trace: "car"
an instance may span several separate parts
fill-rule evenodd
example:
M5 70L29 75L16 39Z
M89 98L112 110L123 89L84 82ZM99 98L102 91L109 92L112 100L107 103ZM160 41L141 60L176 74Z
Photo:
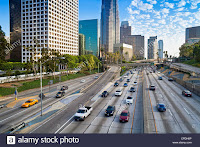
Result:
M128 122L129 120L130 114L128 110L123 110L120 115L119 120L121 122Z
M21 107L23 108L27 108L38 103L38 100L36 99L29 99L29 100L24 103L23 103Z
M160 74L160 72L157 73Z
M120 83L116 82L114 84L115 87L119 86L119 84Z
M149 73L146 74L149 75Z
M93 110L93 108L92 107L84 106L82 107L80 107L74 116L75 121L81 120L84 121L86 117L88 117L91 113Z
M85 83L85 80L83 79L82 78L81 83Z
M129 85L126 83L124 83L124 87L127 87Z
M127 79L127 82L130 82L130 79Z
M150 85L149 88L149 90L151 90L155 91L155 86L154 85Z
M162 103L158 103L157 106L158 111L161 112L165 112L166 110L166 108L164 104Z
M173 81L173 79L171 78L169 78L168 81Z
M152 71L149 72L152 73Z
M188 90L183 90L182 93L182 95L189 97L192 97L192 93Z
M104 91L101 96L103 97L107 97L109 95L108 91Z
M61 91L64 91L68 89L68 86L62 86Z
M106 110L105 111L105 116L113 116L115 111L115 106L108 106Z
M126 104L133 104L133 97L129 96L128 96L126 100Z
M120 89L115 92L115 96L121 96L122 94L122 90Z
M60 91L56 94L56 98L60 98L64 96L65 95L65 91Z
M100 77L96 76L95 75L94 79L98 79Z
M127 78L129 76L125 75L124 78Z
M162 77L159 77L158 80L162 80Z
M135 88L133 87L131 87L130 90L130 92L135 92Z
M136 80L133 84L133 85L137 85L137 84Z

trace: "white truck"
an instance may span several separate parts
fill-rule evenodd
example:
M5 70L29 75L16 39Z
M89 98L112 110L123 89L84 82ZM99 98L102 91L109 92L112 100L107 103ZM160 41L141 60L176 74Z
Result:
M76 121L80 120L84 121L86 117L88 117L91 113L93 109L94 108L90 107L83 106L82 108L81 106L74 116L74 118Z

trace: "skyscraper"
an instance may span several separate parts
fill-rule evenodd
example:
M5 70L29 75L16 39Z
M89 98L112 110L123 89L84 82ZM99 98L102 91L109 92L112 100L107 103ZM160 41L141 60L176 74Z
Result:
M196 27L186 28L186 38L185 42L188 43L194 43L199 41L200 39L200 26L198 26Z
M148 59L157 59L158 46L157 37L158 36L153 36L155 37L150 37L148 40Z
M162 59L163 59L163 40L159 40L158 43L158 48L159 58Z
M89 53L93 52L93 55L98 56L99 56L99 29L98 31L99 26L98 19L94 19L90 20L80 20L79 23L79 33L84 35L85 37L85 47L86 51L89 51Z
M127 44L129 44L133 46L133 52L137 60L138 59L144 59L144 36L138 35L128 35L130 36L126 36L125 35L124 40L123 42Z
M131 26L129 26L129 22L127 21L122 21L120 29L120 43L126 43L124 41L125 37L131 35Z
M120 43L120 23L118 7L118 0L102 0L101 17L101 46L106 49L104 50L107 52L113 52L113 45L119 43Z
M21 59L21 0L9 0L10 17L10 43L12 47L13 43L15 47L11 49L13 50L11 52L10 55L10 59L11 59L15 61L19 61L20 63Z
M28 62L33 55L33 59L37 61L41 57L40 53L42 48L53 49L63 54L77 55L79 54L78 43L78 0L65 0L59 1L47 0L10 0L10 16L15 15L10 19L15 19L16 21L22 23L17 25L17 29L18 27L23 32L19 35L21 39L21 53L20 50L16 52L16 54L21 54L21 60L23 62ZM26 48L32 48L36 48L36 53L25 49ZM14 1L18 1L17 6L12 5L11 1L14 3ZM36 47L35 39L40 47ZM17 14L11 14L15 12ZM20 20L16 20L16 16L18 19ZM13 28L16 28L14 25ZM16 29L13 30L16 32ZM12 26L12 21L11 24ZM12 34L12 29L11 32ZM12 41L12 36L11 39Z
M80 57L81 55L85 55L85 35L81 34L79 34L79 53Z

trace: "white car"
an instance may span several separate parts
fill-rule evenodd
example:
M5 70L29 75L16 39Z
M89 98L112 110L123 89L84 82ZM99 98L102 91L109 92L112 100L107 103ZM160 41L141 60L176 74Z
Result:
M136 80L133 85L137 85L137 84Z
M85 80L83 79L82 78L81 83L85 83Z
M100 77L96 76L95 75L94 79L98 79Z
M118 90L115 92L115 96L121 96L122 94L122 90Z
M125 75L124 78L127 78L129 76Z
M133 97L129 96L128 96L126 100L126 104L133 104Z
M157 73L160 74L160 72Z

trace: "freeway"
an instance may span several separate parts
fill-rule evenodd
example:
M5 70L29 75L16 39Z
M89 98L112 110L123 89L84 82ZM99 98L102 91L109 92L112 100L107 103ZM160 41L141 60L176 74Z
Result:
M10 104L14 104L13 107L7 107L0 109L0 132L4 132L4 130L13 126L20 122L21 122L32 115L40 111L40 100L37 95L38 89L33 89L34 92L30 91L30 93L26 93L26 97L24 99L23 96L24 95L22 92L19 99L22 99L16 103L14 102L9 99ZM90 84L95 81L94 76L96 75L91 75L89 76L76 79L61 83L61 85L68 85L69 89L67 90L64 98L77 91L80 90ZM53 86L52 87L50 92L46 94L46 96L43 100L43 108L45 108L50 105L51 105L57 101L59 100L55 98L56 94L58 91L57 87L58 85L57 84ZM31 99L29 98L35 98L39 100L39 104L33 106L28 108L21 108L21 106L27 99ZM85 79L86 82L84 83L80 83L81 79ZM49 88L47 87L43 89L47 91ZM33 92L34 94L36 96L33 96ZM99 75L101 74L96 74ZM9 105L8 103L7 106Z
M122 77L124 79L121 83L119 80L121 77L116 77L119 71L119 67L111 66L110 69L91 85L89 84L95 81L89 76L86 83L81 85L80 80L71 84L69 91L73 92L77 89L85 86L85 90L82 90L81 93L71 94L68 95L61 100L56 101L49 93L49 99L46 99L44 105L48 106L52 103L52 108L50 108L49 113L53 112L53 116L46 113L43 118L38 115L30 118L24 117L39 108L39 106L35 106L26 110L18 107L22 104L17 104L14 108L5 111L0 114L0 131L7 125L11 126L11 121L18 120L24 120L27 125L24 129L18 130L17 133L33 133L68 134L96 134L100 133L105 134L141 134L146 133L155 134L178 133L182 134L193 133L200 133L200 97L194 94L190 97L186 97L182 95L182 91L186 89L175 82L168 81L168 78L161 73L152 71L152 67L148 66L144 67L138 67L135 69L130 69L134 72L131 74L128 70ZM92 113L83 121L75 121L74 116L80 105L89 106L93 108ZM123 110L128 110L130 113L129 121L125 123L121 123L119 120L120 115ZM115 106L116 110L113 116L108 117L104 115L106 108L110 105ZM166 107L166 112L159 112L157 108L157 103L164 103ZM127 105L125 100L129 96L133 97L133 104ZM119 89L123 89L123 93L120 97L115 96L115 92ZM106 90L110 93L107 97L101 97L101 93ZM152 92L149 88L150 85L155 85L156 90ZM131 79L127 87L123 87L127 79ZM131 87L135 87L136 91L132 93L129 91ZM119 87L114 87L115 81L119 81ZM129 73L128 78L123 76ZM67 101L68 102L63 105L63 101ZM158 79L162 76L162 80ZM137 81L137 85L133 83Z

